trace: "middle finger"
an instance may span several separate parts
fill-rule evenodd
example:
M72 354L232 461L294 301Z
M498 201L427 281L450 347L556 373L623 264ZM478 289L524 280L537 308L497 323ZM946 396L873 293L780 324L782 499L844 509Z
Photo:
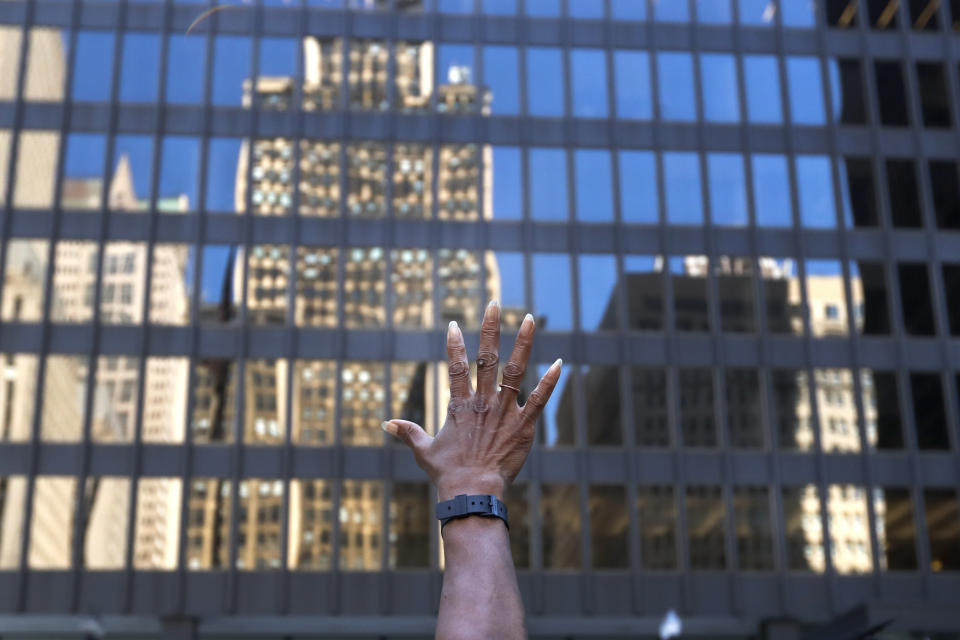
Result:
M477 393L484 398L490 398L494 395L498 370L499 358L498 358L500 335L500 306L496 300L491 300L486 309L481 327L479 349L477 359Z

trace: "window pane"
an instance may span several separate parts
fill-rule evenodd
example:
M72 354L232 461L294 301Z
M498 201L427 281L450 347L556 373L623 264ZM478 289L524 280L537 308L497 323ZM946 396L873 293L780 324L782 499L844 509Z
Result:
M383 248L352 248L344 254L344 282L355 283L354 288L343 296L343 317L345 326L352 329L367 328L379 328L385 326L386 318L384 289L385 275L385 264Z
M755 154L752 156L753 192L757 224L761 227L789 227L793 225L791 194L788 165L786 157L781 155L767 154Z
M908 489L888 488L878 488L873 491L875 517L877 518L877 533L881 571L908 571L917 569L917 561L915 539L916 535L914 524L912 500Z
M105 161L105 137L101 135L87 134L70 134L67 138L64 173L60 199L61 207L68 210L100 210L103 184L102 172Z
M730 4L730 0L696 0L697 16L698 22L705 24L728 24L732 22L732 9Z
M832 0L826 3L826 21L828 26L839 28L848 28L856 26L859 0ZM893 5L895 10L896 4Z
M384 393L385 375L384 366L379 363L355 361L342 363L341 376L341 433L344 444L359 446L378 446L382 444L383 438L380 426L385 418L385 397Z
M898 267L902 316L906 333L912 336L933 336L936 332L930 289L930 285L927 265L922 263L900 263Z
M564 79L562 65L562 55L560 49L535 47L527 49L527 92L528 114L534 116L558 117L564 115ZM532 7L528 1L528 10Z
M925 127L947 127L951 125L950 105L946 74L943 65L938 63L917 63L917 73L923 122Z
M892 372L863 370L861 376L867 436L871 446L881 450L889 450L902 449L904 445L896 373Z
M290 271L289 248L284 245L253 245L247 257L247 270L246 303L249 323L256 325L282 325L286 323L287 307L287 293Z
M594 485L589 487L589 504L591 547L591 566L595 569L626 569L629 565L628 534L628 513L625 487L614 485Z
M725 123L738 122L740 118L740 112L736 61L734 56L725 54L702 54L700 60L700 67L704 118L708 121Z
M306 360L298 360L295 365L293 393L297 403L293 412L291 437L294 443L306 445L320 445L333 443L336 389L336 363L332 361Z
M779 4L780 9L784 26L791 27L814 27L816 23L816 19L817 5L812 2L791 2L788 0Z
M247 359L245 369L245 401L244 424L244 443L252 445L283 444L286 428L286 406L287 360Z
M826 123L826 115L824 105L823 87L818 59L813 57L787 57L787 72L789 83L790 106L793 123L803 125L822 125Z
M146 247L144 243L124 242L109 242L105 245L101 274L100 307L100 322L104 324L138 324L142 322L144 289L146 272Z
M534 308L533 312L537 325L541 330L554 331L568 331L572 329L572 312L569 256L564 254L533 254L534 285L533 298Z
M300 145L301 160L300 167L300 199L299 214L305 216L328 217L336 217L340 215L339 207L340 199L340 181L339 144L318 142L313 140L301 140ZM229 166L230 147L228 145L224 161L224 168Z
M165 212L178 213L198 210L199 141L196 137L166 136L163 140L159 186L156 194L157 208ZM235 211L232 201L236 182L236 161L237 155L233 155L231 168L229 189L231 205L223 210L231 212ZM208 183L208 197L211 187ZM212 164L207 170L213 170ZM206 207L210 208L209 201Z
M428 251L421 249L391 250L391 259L393 264L392 289L393 323L396 328L430 328L433 322L432 311L432 261ZM335 304L336 291L331 289L329 303ZM335 321L335 310L331 309L330 319ZM334 280L330 284L335 283L336 275L333 271L329 276Z
M191 389L193 401L193 414L191 418L191 430L195 443L229 443L233 441L235 428L234 421L235 405L234 394L236 389L237 375L235 362L228 359L208 358L195 363L193 382Z
M937 373L910 373L910 380L918 449L924 450L946 450L950 448L949 437L947 431L947 418L941 376Z
M747 209L746 186L743 155L733 153L712 153L707 155L711 213L713 224L724 226L744 226L750 223Z
M515 566L519 569L530 569L530 547L532 519L528 498L528 486L520 484L514 484L506 489L505 499L511 524L509 532L512 558Z
M3 63L3 71L0 75L0 100L8 100L15 99L17 88L18 72L22 42L22 29L17 25L5 25L0 28L0 45L6 53Z
M589 446L618 446L622 444L620 385L619 368L615 366L604 366L592 365L582 369L583 382L586 405L587 426L587 438Z
M678 369L681 432L684 447L704 447L711 448L717 446L717 440L715 420L713 375L711 369L701 368L697 369Z
M542 533L542 545L543 569L578 569L581 565L581 559L579 490L576 484L545 484L541 487L540 510Z
M108 31L79 31L76 37L76 49L74 57L72 91L72 99L76 102L106 102L110 100L114 49L114 40L113 33Z
M603 50L597 49L572 49L570 53L570 64L572 79L572 89L573 113L574 117L597 118L608 116L607 91L606 58Z
M692 56L688 53L658 53L657 57L660 98L661 117L667 121L694 121L697 115L694 97L694 84ZM669 2L662 2L657 5L658 9L664 7L685 7L687 3Z
M948 161L929 161L929 167L930 179L934 206L938 227L944 229L960 229L960 182L957 177L958 173L957 163Z
M25 130L20 132L15 171L15 180L13 194L13 206L18 208L49 209L53 204L59 142L59 134L52 131L35 131Z
M960 336L960 264L945 264L943 267L943 276L948 322L951 336Z
M828 489L828 504L831 557L834 571L840 574L855 574L868 573L873 570L869 520L866 499L866 493L862 487L851 485L830 485Z
M700 167L698 154L687 152L665 152L663 156L666 197L667 221L671 224L678 224L697 225L702 224L703 218Z
M175 325L186 325L190 320L190 314L195 265L193 246L180 244L158 244L154 246L151 261L151 282L149 320L152 324Z
M773 548L773 533L768 492L767 487L734 487L734 515L737 544L739 570L774 570Z
M951 489L924 489L925 515L931 558L931 571L955 571L960 569L960 505L955 491Z
M908 126L910 122L907 107L907 94L900 62L896 61L877 61L875 65L875 70L878 104L880 114L881 124L885 126Z
M683 332L710 332L710 326L707 277L709 268L708 258L704 256L685 256L683 257L670 257L669 262L671 278L673 283L676 330Z
M48 255L48 243L44 240L24 240L10 239L7 245L6 265L4 273L2 315L2 319L7 322L39 322L43 314L43 301Z
M177 568L178 564L180 521L182 485L180 478L139 478L138 484L134 540L133 563L134 569L170 571Z
M381 571L381 546L382 482L369 480L342 480L340 503L340 532L339 568L344 571Z
M646 2L635 0L611 0L611 5L612 15L614 19L629 20L646 20Z
M773 410L780 448L785 450L810 451L814 448L814 436L811 426L811 407L806 370L774 369L771 373L773 392Z
M253 215L284 215L290 212L292 201L292 188L291 181L293 148L289 140L279 138L274 140L260 139L254 141L252 155L252 169L247 173L250 160L246 143L242 145L238 154L238 165L236 169L232 190L234 194L234 209L239 213L246 211L247 184L248 176L252 183L250 191L250 204ZM229 207L222 207L224 211L229 211Z
M307 480L293 479L290 484L288 556L287 564L289 569L300 570L330 570L333 544L332 540L333 532L332 526L333 518L331 487L330 480Z
M121 73L118 100L121 102L134 103L154 103L158 97L160 38L155 34L135 32L123 34Z
M240 208L237 202L238 165L246 166L246 160L241 162L240 153L247 153L238 138L211 138L208 143L207 168L207 181L204 205L208 213L234 213ZM171 177L169 187L162 196L172 197L178 189L183 190L185 185ZM196 148L192 145L182 142L170 151L174 154L179 146L195 162ZM195 199L188 196L189 202L195 206ZM238 178L241 182L245 183L245 178ZM192 184L185 189L194 189Z
M939 2L936 0L911 0L908 4L913 30L935 31L939 29Z
M282 480L248 479L239 482L239 508L236 567L242 570L259 570L276 569L280 567L282 515L284 504L284 484Z
M691 568L695 570L723 569L726 565L723 498L719 487L709 486L688 486L686 492L686 508L688 527L690 562Z
M439 11L443 13L460 14L470 14L473 10L473 0L439 0L438 7Z
M0 442L25 442L31 438L37 380L38 357L34 355L8 353L2 356L4 381L0 388L0 415L2 419L0 426ZM4 541L0 538L0 550ZM0 568L3 562L0 558Z
M114 164L108 196L108 207L114 211L139 213L150 209L152 203L151 192L153 161L153 140L151 136L129 135L122 135L114 138ZM159 202L156 207L163 212L170 208L169 202Z
M61 30L57 28L32 28L28 45L26 67L26 77L24 81L23 98L27 101L37 101L54 102L63 100L65 92L64 85L66 78L67 43L62 36Z
M527 305L525 269L525 259L523 254L510 252L490 252L488 256L487 263L489 271L490 286L494 298L498 298L501 304L501 323L504 328L518 329L527 313Z
M199 315L201 320L209 323L224 324L232 322L236 315L236 292L239 285L234 279L242 277L242 272L236 261L236 248L229 245L204 245L201 257L201 288L199 304Z
M438 78L442 88L450 88L454 85L472 82L475 66L475 51L473 45L438 44L437 49ZM477 108L477 101L473 99L464 100L452 92L447 93L441 89L437 94L437 111L442 112L475 112Z
M610 153L606 151L580 149L575 152L576 205L577 219L583 221L612 222L614 217L613 210L612 175Z
M509 15L516 14L517 10L516 5L516 0L483 0L482 11L486 14Z
M93 411L91 422L91 438L94 442L119 443L132 441L137 414L138 358L133 356L99 356L94 392Z
M549 400L542 413L540 432L540 442L545 447L562 447L575 445L576 439L575 410L575 385L570 373L573 368L568 366L562 370L556 386ZM547 373L549 365L537 365L536 372L538 379Z
M743 59L746 82L747 115L750 121L755 124L777 124L783 122L783 113L780 89L780 74L776 56L768 55L745 55Z
M677 567L676 544L676 528L677 510L672 486L640 486L638 490L638 518L640 533L640 544L641 564L644 569L673 569Z
M76 478L63 476L39 476L34 481L33 504L30 527L28 558L28 568L33 569L70 569L73 564L72 550L73 542Z
M487 179L492 179L492 214L494 219L518 220L523 218L523 186L522 157L520 149L515 147L496 147L492 147L492 168L488 166Z
M44 381L40 434L41 440L47 442L79 442L82 436L85 402L88 380L88 364L86 356L75 356L51 355L47 357Z
M731 447L745 449L762 449L765 445L762 391L758 370L754 369L726 369L726 390L727 416L729 432L729 443Z
M856 125L866 124L868 110L864 80L859 59L831 58L827 60L833 113L834 120L841 124Z
M526 9L527 15L541 17L560 16L560 0L526 0Z
M775 0L739 0L740 18L740 23L753 26L772 26L776 21L776 14L779 7L778 5L783 3L790 4L790 0L783 0L783 2L778 2Z
M841 262L834 260L806 260L806 272L807 297L812 335L819 337L842 336L849 334L848 313L844 288L844 280Z
M854 227L876 227L879 223L879 214L876 196L876 183L874 178L872 160L868 158L844 157L839 165L844 212L844 217L848 225Z
M580 285L580 317L581 329L585 331L609 331L618 329L618 296L615 288L617 284L617 272L616 257L608 255L591 255L580 257L578 261Z
M569 216L567 181L566 153L563 149L541 148L534 148L529 151L530 208L532 218L536 220L567 220Z
M169 35L166 80L166 102L171 103L184 103L197 104L203 102L204 96L204 78L206 51L206 38L199 34L194 36L184 35Z
M923 226L923 216L917 178L916 167L913 161L908 159L887 159L886 165L888 190L892 222L894 227L905 228L919 228Z
M231 517L231 481L217 478L193 478L190 482L188 497L187 547L186 552L187 569L192 570L226 569L229 565L230 527Z
M130 479L123 477L88 477L85 482L84 505L86 509L83 548L83 568L94 570L116 570L124 568L126 564L127 532L129 523Z
M491 106L491 114L496 115L514 115L519 113L519 77L517 48L512 46L484 46L483 53L484 82L489 88L492 97Z
M821 447L824 452L851 453L861 451L861 445L853 384L853 371L846 369L814 369L814 376L819 414Z
M654 16L657 21L672 22L686 22L690 20L688 4L685 2L668 2L653 2Z
M319 249L297 246L297 271L294 320L297 326L334 327L337 322L336 300L337 276L337 249Z
M251 42L249 37L239 36L215 36L214 41L214 57L211 102L215 105L224 105L239 106L243 103L244 82L251 77ZM261 68L260 75L267 75Z
M825 570L825 560L820 500L816 485L806 485L793 487L783 487L784 532L786 547L787 568L791 570L811 571L822 574Z
M648 331L661 331L664 325L663 258L658 256L625 256L623 268L627 301L627 316L629 329Z
M895 29L899 24L899 6L900 2L897 0L870 0L867 4L870 26L875 29ZM855 3L850 1L850 5L855 8Z
M720 256L715 268L719 299L721 323L723 332L738 333L750 333L756 330L753 277L754 267L751 258Z
M440 303L440 316L439 321L444 327L452 320L458 321L462 329L473 330L479 329L483 311L487 303L491 298L490 291L485 290L482 271L482 257L480 253L463 249L440 249L437 253L438 295Z
M836 215L830 157L824 156L798 156L796 160L797 181L799 192L799 201L801 222L804 227L813 228L836 228Z
M426 483L395 483L393 487L393 491L390 509L390 544L389 569L429 568L429 529L434 516L429 487Z
M890 331L890 325L889 306L884 265L878 262L849 262L851 285L856 325L856 330L866 335L888 335Z
M189 367L189 360L184 357L150 357L146 360L142 426L142 437L144 442L169 443L180 443L184 441Z
M659 199L657 189L657 165L654 153L647 151L620 151L619 156L620 188L620 203L622 221L630 223L655 224L659 221Z
M649 58L649 53L640 51L615 51L614 56L616 95L616 116L621 119L629 119L648 120L652 118L652 103Z

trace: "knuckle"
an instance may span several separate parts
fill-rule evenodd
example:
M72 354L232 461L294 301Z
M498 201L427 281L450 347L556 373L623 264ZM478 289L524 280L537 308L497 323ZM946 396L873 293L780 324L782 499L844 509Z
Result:
M457 360L449 365L449 376L452 378L463 378L469 374L469 368L466 362L462 360Z
M456 416L469 409L470 402L469 400L457 399L453 398L448 404L448 415L452 416Z
M477 362L478 368L483 370L497 367L499 362L499 357L497 352L485 349L479 352Z
M504 378L515 380L520 379L525 375L525 367L517 361L511 360L504 366L503 374Z
M473 411L476 413L486 413L490 411L490 406L485 398L481 395L477 395L474 399L472 405Z

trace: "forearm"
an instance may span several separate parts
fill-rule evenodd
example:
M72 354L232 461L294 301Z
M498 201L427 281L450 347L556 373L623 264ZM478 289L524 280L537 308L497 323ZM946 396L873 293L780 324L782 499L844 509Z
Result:
M523 609L510 550L508 532L502 521L496 518L470 517L449 522L443 532L445 566L436 637L442 640L480 639L495 638L508 640L526 637Z

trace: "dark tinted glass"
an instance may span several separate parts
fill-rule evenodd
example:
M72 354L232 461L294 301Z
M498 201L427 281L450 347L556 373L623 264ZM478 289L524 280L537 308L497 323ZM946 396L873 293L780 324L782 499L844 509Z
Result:
M939 0L909 0L909 8L912 28L915 30L936 31L939 27Z
M726 568L725 538L724 527L725 523L723 498L721 488L713 486L688 486L686 494L686 507L688 530L688 539L691 569L700 569L713 570Z
M708 258L704 256L687 256L683 257L671 257L669 261L674 297L676 330L686 332L706 332L710 330L710 320L708 298L708 283L707 278Z
M668 447L670 443L667 402L667 376L665 370L657 368L634 367L631 374L632 379L633 408L636 445L640 447Z
M883 30L896 28L899 23L899 0L866 0L869 16L870 23L873 28ZM855 4L857 0L851 0L850 4Z
M917 570L917 562L913 508L912 500L908 489L894 488L884 488L874 490L874 512L878 521L877 526L880 566L881 570L894 571Z
M924 494L926 527L929 541L932 571L960 571L960 506L954 489L925 489Z
M662 258L651 256L625 256L623 265L627 304L627 316L629 328L634 330L659 331L663 329L664 308L662 262Z
M930 180L937 223L938 227L942 229L960 229L960 184L958 184L958 168L957 163L945 160L936 160L929 163Z
M816 485L786 487L782 490L787 569L809 571L821 573L825 570L825 557L823 543L821 511L821 503Z
M628 538L628 513L625 487L616 485L596 485L589 488L589 503L591 560L593 569L626 569L629 565Z
M700 369L678 369L681 432L684 446L689 447L715 447L717 443L714 402L714 390L712 370L707 368Z
M620 388L619 371L618 367L593 365L584 368L582 373L584 392L586 401L587 433L588 444L613 446L620 445L622 441L622 434L620 414Z
M860 308L855 310L856 316L856 328L866 335L888 335L890 331L889 305L884 264L880 263L866 262L851 262L851 287L854 305Z
M943 277L948 319L951 335L956 336L960 336L960 264L948 264L943 266Z
M827 25L836 28L848 28L857 25L858 0L826 0L825 4Z
M640 486L638 490L638 521L639 525L641 565L646 569L674 569L677 565L676 528L677 508L674 499L673 486Z
M877 61L875 65L875 73L881 124L885 126L906 126L910 124L907 105L907 95L901 63L897 61Z
M774 569L773 544L773 532L769 497L767 487L735 487L734 492L734 522L737 545L738 566L742 570L770 570Z
M841 187L843 192L846 217L852 221L855 227L876 227L879 223L879 216L877 205L874 173L872 160L868 158L852 157L845 157L841 163L842 181Z
M810 451L814 446L814 437L811 424L808 378L805 370L775 369L771 373L774 419L780 448L787 450Z
M756 449L763 448L765 443L762 394L758 369L727 369L726 374L726 406L730 446L735 448Z
M892 222L894 227L909 228L917 228L922 226L923 218L918 186L915 163L911 160L901 159L888 159L886 162L887 180L889 190L890 206Z
M863 74L859 60L844 58L830 61L829 66L834 115L837 122L844 125L858 125L867 123L867 105Z
M541 522L543 569L575 569L581 567L580 529L580 505L578 484L544 484L541 489L540 510Z
M432 502L428 485L424 483L397 483L393 485L393 493L390 508L390 551L389 560L390 568L425 568L429 566L429 530L432 518Z
M901 307L905 329L907 334L915 336L931 336L935 334L935 327L927 265L920 263L900 263L898 267L898 271L901 300Z
M732 333L749 333L756 330L754 296L753 261L749 258L721 256L715 264L722 331Z
M913 404L914 418L916 430L917 444L920 449L944 450L949 449L950 445L947 429L947 419L941 377L939 373L910 373L910 382Z
M929 127L947 127L951 126L950 103L946 75L944 65L937 63L917 63L917 77L920 95L921 110L924 126Z
M871 434L871 422L873 422L875 433L875 445L878 450L893 450L903 448L903 434L899 398L899 392L895 373L888 371L865 371L863 376L864 410L867 415L867 426L868 438Z
M530 511L528 495L529 489L527 485L519 484L513 484L507 489L505 497L510 523L510 540L512 557L516 567L523 569L530 567L530 535L532 515Z

